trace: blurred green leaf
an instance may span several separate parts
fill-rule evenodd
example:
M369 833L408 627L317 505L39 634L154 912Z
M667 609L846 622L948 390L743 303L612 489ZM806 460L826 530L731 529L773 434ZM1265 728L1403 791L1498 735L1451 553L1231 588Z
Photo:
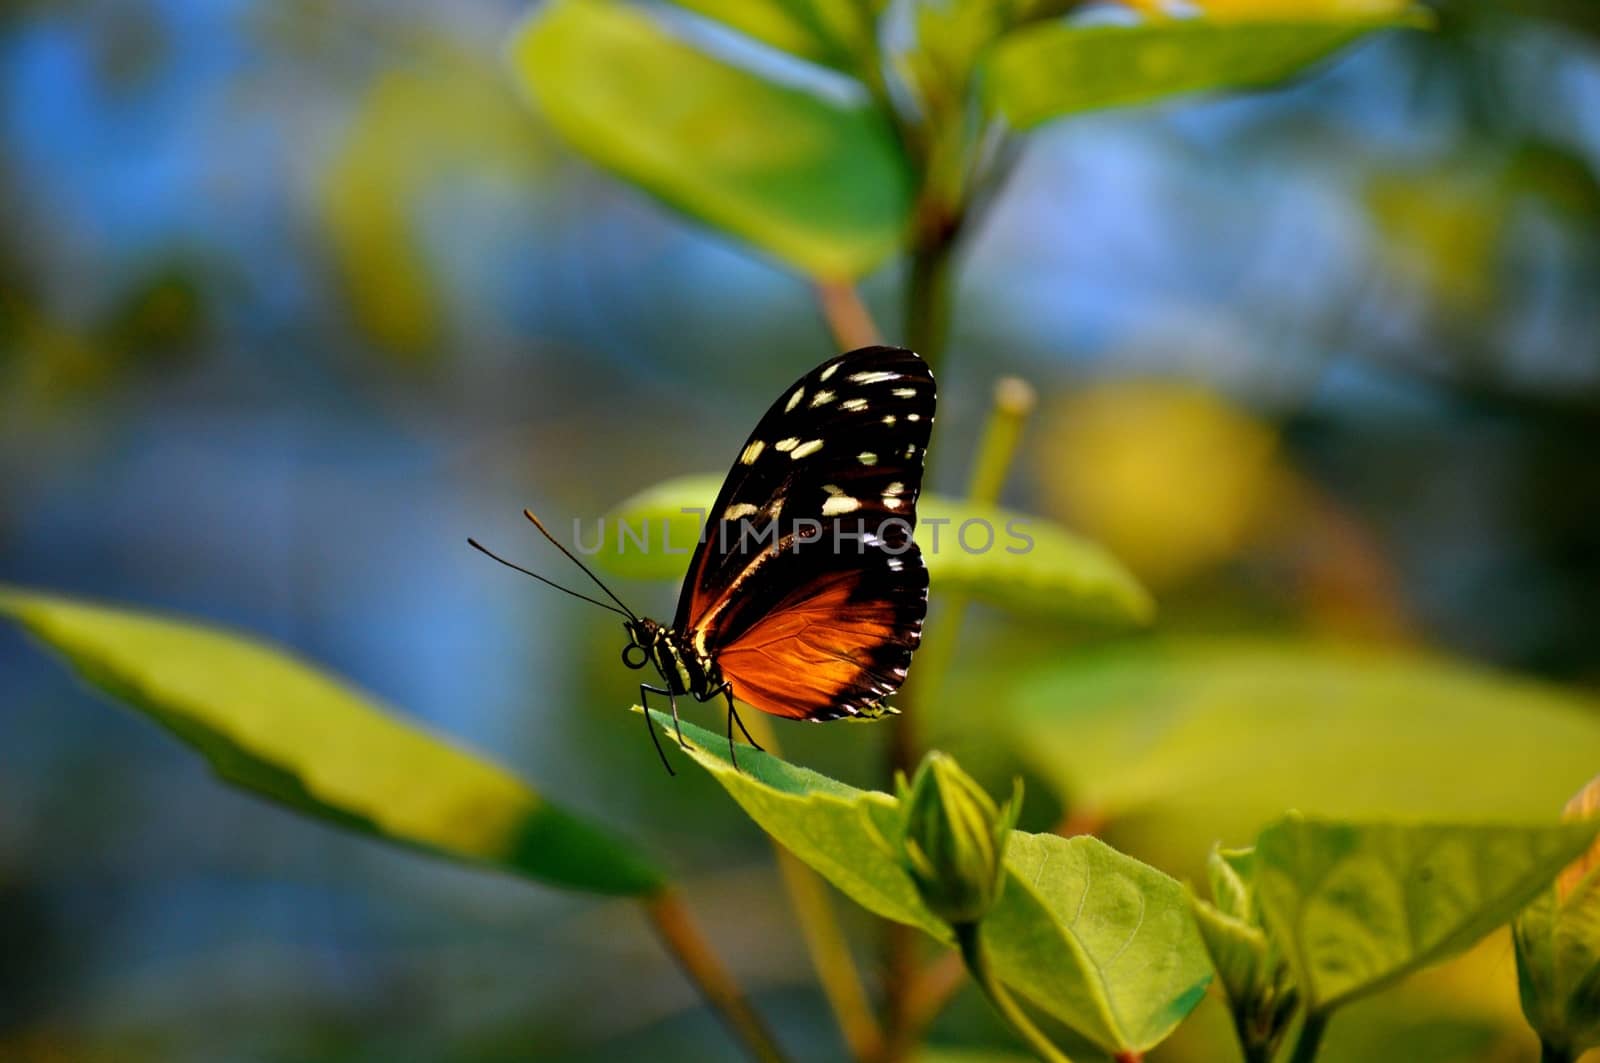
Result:
M1509 919L1594 840L1600 821L1533 826L1456 826L1322 821L1294 815L1273 824L1260 834L1256 848L1256 893L1270 934L1281 944L1309 1013L1320 1014L1469 946Z
M1155 643L1103 652L1043 671L1019 686L1016 707L1016 750L1083 814L1113 821L1118 841L1137 851L1173 855L1175 846L1250 836L1286 808L1351 819L1398 818L1523 823L1559 806L1592 775L1600 758L1600 717L1593 702L1550 687L1419 655L1298 642L1241 640Z
M923 549L935 591L957 591L1005 608L1055 618L1118 625L1148 622L1154 612L1154 603L1142 587L1109 553L1046 519L924 493L918 502L916 540ZM690 476L668 480L623 502L606 519L594 561L609 573L631 578L681 580L687 568L687 554L697 541L703 517L722 485L719 476ZM979 521L968 533L961 530L967 521ZM985 528L994 530L992 544Z
M871 58L875 47L876 17L882 0L670 0L674 4L720 22L766 44L804 58L849 73L857 73Z
M1021 130L1071 113L1152 102L1183 93L1265 87L1284 81L1374 30L1421 25L1416 15L1380 17L1225 21L1196 18L1145 22L1135 25L1089 25L1056 21L1023 28L1002 39L989 54L980 76L985 103Z
M815 92L767 78L714 56L677 36L641 9L603 0L559 0L544 6L515 34L510 51L515 73L549 121L581 153L689 215L746 240L818 278L846 281L870 270L899 249L913 194L910 172L891 125L863 95Z
M1012 831L1006 849L1007 878L996 905L982 923L984 939L1000 978L1109 1052L1142 1051L1162 1039L1200 1001L1211 972L1189 912L1185 891L1175 880L1086 836L1072 839ZM922 904L900 858L901 816L894 797L856 789L746 746L739 748L737 770L729 763L726 740L685 722L685 752L716 779L760 827L858 903L879 915L919 928L949 945L951 931ZM664 734L674 735L671 719L658 712L653 714Z
M438 44L411 62L381 72L358 98L349 126L317 182L317 204L354 316L371 338L391 353L419 359L434 352L448 327L442 289L422 239L423 208L428 194L463 174L498 176L517 187L534 186L544 164L539 143L514 92L485 72L478 59Z
M305 663L253 640L199 625L18 590L0 589L0 615L10 616L45 643L64 654L84 680L136 708L200 751L224 780L343 827L474 864L489 865L550 884L610 894L650 894L665 884L658 871L627 842L556 807L506 771L396 718L390 710Z

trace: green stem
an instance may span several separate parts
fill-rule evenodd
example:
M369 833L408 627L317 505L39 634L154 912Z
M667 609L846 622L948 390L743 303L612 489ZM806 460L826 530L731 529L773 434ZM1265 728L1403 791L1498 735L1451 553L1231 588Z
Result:
M1236 1013L1233 1015L1236 1033L1244 1063L1270 1063L1273 1055L1271 1045L1262 1043L1253 1037L1247 1021L1243 1016Z
M912 256L906 302L904 332L906 345L917 352L938 376L947 339L951 312L952 274L956 235L954 226L936 222L937 230L920 241Z
M1000 1014L1038 1057L1046 1063L1071 1063L1069 1057L1053 1044L1032 1022L993 974L977 923L968 923L953 926L962 956L973 979Z
M1288 1063L1311 1063L1317 1057L1326 1028L1328 1017L1325 1012L1313 1011L1306 1014L1297 1040Z

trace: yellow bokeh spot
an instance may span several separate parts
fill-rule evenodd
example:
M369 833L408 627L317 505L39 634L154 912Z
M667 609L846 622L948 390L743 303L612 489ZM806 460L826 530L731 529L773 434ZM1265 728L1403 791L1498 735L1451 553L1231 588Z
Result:
M1170 586L1233 555L1271 509L1270 499L1285 481L1276 458L1277 432L1208 391L1189 384L1141 379L1096 385L1060 402L1045 422L1051 426L1040 450L1039 479L1050 508L1105 545L1153 587Z

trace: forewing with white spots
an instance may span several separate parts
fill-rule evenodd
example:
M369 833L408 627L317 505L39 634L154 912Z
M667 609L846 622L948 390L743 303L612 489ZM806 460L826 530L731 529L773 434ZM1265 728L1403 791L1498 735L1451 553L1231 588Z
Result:
M738 698L768 713L815 720L873 714L882 699L899 688L920 638L927 597L927 571L911 535L935 406L934 380L926 364L912 351L873 346L847 353L818 366L779 397L744 444L707 519L705 534L691 561L673 626L717 660Z

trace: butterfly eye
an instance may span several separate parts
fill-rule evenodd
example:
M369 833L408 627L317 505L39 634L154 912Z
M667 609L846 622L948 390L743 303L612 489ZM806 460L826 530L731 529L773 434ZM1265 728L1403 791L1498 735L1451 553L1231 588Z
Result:
M622 650L622 660L626 667L633 669L640 669L648 662L648 652L646 648L635 643L631 643ZM637 659L632 655L637 650Z

